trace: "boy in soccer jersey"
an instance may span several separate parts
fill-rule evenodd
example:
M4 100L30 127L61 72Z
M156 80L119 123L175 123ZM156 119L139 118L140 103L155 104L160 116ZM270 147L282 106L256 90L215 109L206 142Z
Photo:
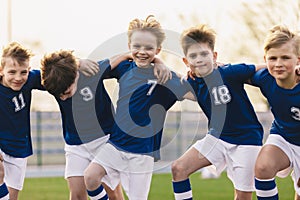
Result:
M32 155L32 146L30 130L30 113L31 93L32 89L38 89L43 90L41 83L41 76L39 70L30 70L29 64L30 58L32 55L30 51L14 41L3 48L0 70L0 119L1 123L0 130L0 151L3 167L0 168L0 173L4 175L4 182L0 187L0 197L7 200L7 189L5 183L7 184L10 200L17 200L19 191L21 190L23 186L28 156ZM81 60L80 62L81 70L86 70L84 74L89 74L94 71L94 64L88 60Z
M159 153L164 122L167 110L178 100L179 100L188 92L181 85L180 79L173 73L172 78L163 85L157 84L156 79L153 73L153 69L151 62L160 51L165 35L159 23L151 15L145 20L135 19L130 22L128 32L128 45L133 58L133 62L125 61L119 64L115 69L110 72L112 77L117 78L119 83L119 95L117 104L115 120L116 124L107 144L106 143L95 158L85 171L84 177L87 188L90 193L97 194L97 189L103 180L110 187L114 189L120 180L127 195L130 200L146 200L149 192L154 161L160 158ZM110 177L110 182L106 181L106 177ZM90 199L95 199L91 194Z
M267 140L260 152L257 159L255 167L255 183L257 199L262 200L266 199L271 200L275 200L279 199L275 179L276 174L281 177L286 177L293 168L292 176L294 183L294 187L296 192L295 199L300 200L300 86L298 82L298 78L295 74L295 67L300 64L300 35L292 32L287 27L278 25L271 29L269 34L266 38L264 46L264 58L267 65L267 69L259 70L250 81L256 86L259 86L262 93L267 99L270 105L274 118Z
M61 50L47 55L41 60L42 81L43 85L48 92L54 95L59 105L62 117L63 133L65 141L66 162L65 177L67 179L70 192L70 199L75 200L87 200L87 194L83 176L84 170L96 154L98 149L107 141L114 122L113 118L114 112L111 101L104 87L103 80L109 66L115 66L114 62L118 62L127 59L120 57L115 57L122 60L114 59L98 61L100 72L93 76L87 77L78 71L78 63L71 51ZM106 193L101 185L98 190L102 192L98 199L103 199L120 200L124 199L120 184L114 191L105 186Z
M262 144L263 134L263 128L259 122L252 106L244 89L244 83L256 72L256 66L243 64L227 65L220 67L216 66L217 54L214 50L215 40L215 32L205 25L200 25L184 31L181 36L181 45L185 56L183 59L184 63L190 68L192 77L188 77L188 81L191 85L196 95L199 105L208 119L208 133L203 139L198 141L182 156L172 163L173 186L174 194L176 200L183 199L192 199L192 192L189 179L191 174L204 167L213 165L219 175L225 167L227 167L227 175L233 183L235 191L235 199L251 200L252 196L252 191L255 191L254 184L254 167L255 161Z
M30 70L29 63L30 58L32 55L30 51L26 49L16 42L13 42L4 47L2 54L0 72L0 119L1 123L0 130L0 152L3 158L4 180L5 182L0 187L1 198L5 199L5 184L7 184L10 200L17 200L19 191L22 190L25 174L27 159L32 153L32 148L30 130L30 121L29 117L31 98L31 89L42 89L39 70Z
M102 147L107 141L114 125L114 109L110 98L104 87L103 79L108 77L109 71L122 61L132 57L125 54L117 56L104 60L98 62L100 73L90 77L85 76L78 71L78 64L72 52L62 50L57 52L51 53L45 56L41 62L42 68L42 82L47 91L55 96L60 108L62 116L63 132L65 141L66 163L65 177L68 182L70 193L70 199L87 199L87 194L84 182L83 174L84 170ZM121 185L118 185L116 189L112 190L104 185L106 193L101 185L96 189L99 193L95 198L99 199L122 200L123 196ZM156 65L155 72L163 82L168 78L169 72L162 66Z

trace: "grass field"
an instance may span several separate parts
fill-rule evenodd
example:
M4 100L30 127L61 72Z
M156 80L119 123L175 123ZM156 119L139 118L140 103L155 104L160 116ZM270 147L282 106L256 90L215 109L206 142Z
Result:
M23 190L20 194L20 200L68 200L68 191L67 184L63 177L57 177L55 178L26 178ZM197 200L203 199L208 200L229 200L233 199L233 187L231 183L224 172L219 179L201 179L199 173L195 173L195 174L191 176L191 182L193 191L194 199ZM171 176L170 174L154 174L153 176L151 188L149 196L149 200L170 200L174 199L172 191ZM281 200L292 200L294 197L294 193L293 184L291 179L292 178L288 177L284 179L277 178L277 183ZM252 199L256 199L254 195Z

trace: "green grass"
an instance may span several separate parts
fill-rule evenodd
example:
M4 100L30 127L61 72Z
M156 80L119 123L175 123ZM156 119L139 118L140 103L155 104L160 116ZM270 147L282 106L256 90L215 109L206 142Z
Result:
M20 192L19 199L22 200L68 200L68 191L67 184L63 177L57 177L55 178L26 178L25 181L23 191ZM228 200L233 199L233 188L232 184L228 179L225 173L218 179L207 179L205 180L201 179L199 173L196 173L191 176L191 182L193 191L194 199L195 200L203 199L208 200ZM172 190L171 175L169 174L154 174L153 177L149 196L149 200L170 200L174 199ZM277 183L281 200L290 200L294 198L294 191L292 182L291 177L288 177L284 179L277 178ZM256 199L254 195L252 199Z

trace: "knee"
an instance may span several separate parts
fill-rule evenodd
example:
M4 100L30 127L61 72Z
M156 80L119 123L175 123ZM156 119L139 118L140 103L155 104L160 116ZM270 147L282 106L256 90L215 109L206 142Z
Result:
M181 178L181 176L184 176L185 172L185 167L182 165L183 164L177 161L174 161L172 164L171 169L174 181L175 180L179 178Z
M274 177L275 177L276 173L277 172L272 172L274 171L272 166L265 162L259 162L255 164L255 177L261 179L270 179Z
M84 173L84 180L86 187L88 190L92 191L96 189L97 189L101 182L100 183L100 178L96 176L95 175L92 171L88 170L85 170Z

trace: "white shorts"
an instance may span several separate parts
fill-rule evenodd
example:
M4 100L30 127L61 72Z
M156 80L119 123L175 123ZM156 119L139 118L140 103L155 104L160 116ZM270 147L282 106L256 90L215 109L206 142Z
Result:
M4 162L3 161L4 169L4 180L7 186L13 188L17 190L22 190L24 182L26 169L27 165L27 157L25 158L18 158L10 156L6 154L0 150L1 155L3 156Z
M300 189L297 183L300 177L300 146L295 145L290 143L287 141L281 136L277 134L270 134L267 139L265 145L271 144L276 146L282 150L288 157L290 161L290 167L287 168L277 173L277 176L282 177L287 177L292 170L293 170L292 174L291 175L294 182L294 188L297 194L300 195Z
M262 146L248 145L237 145L228 143L208 134L203 138L204 139L199 140L192 146L211 162L215 168L215 172L218 176L226 167L227 169L227 175L229 179L233 182L234 188L240 191L255 191L254 180L254 169L256 160L259 152Z
M145 155L130 153L118 150L114 146L107 142L92 162L100 164L106 171L107 175L103 177L102 181L108 185L113 191L119 183L121 181L123 187L127 195L130 200L147 200L150 187L153 169L154 165L154 161L153 157Z
M108 140L109 136L110 135L105 136L97 139L87 143L79 145L71 145L65 144L65 154L66 160L65 175L65 179L76 176L84 176L84 171L97 154L98 152Z

